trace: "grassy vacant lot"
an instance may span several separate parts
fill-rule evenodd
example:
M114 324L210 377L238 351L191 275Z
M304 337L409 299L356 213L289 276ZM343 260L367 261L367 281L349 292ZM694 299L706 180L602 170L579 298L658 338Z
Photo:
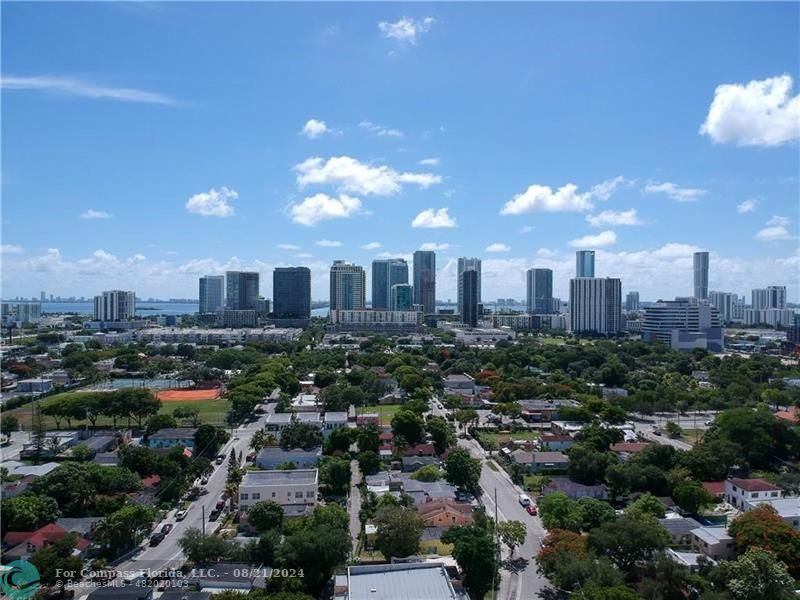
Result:
M500 440L524 440L529 441L537 439L540 434L535 431L518 431L513 433L509 432L501 433L489 433L481 431L480 433L481 439L487 442L493 442L498 445Z
M404 406L401 404L391 404L389 405L378 405L361 407L357 409L357 415L377 413L381 416L381 426L389 426L395 413L399 411Z
M225 425L225 417L230 405L229 401L221 399L213 400L179 401L163 402L159 414L171 414L177 408L182 407L197 410L202 422L217 425ZM35 402L7 412L17 417L24 428L30 429L33 412L37 403ZM111 427L113 423L111 418L100 416L96 422L96 427ZM45 406L49 403L57 400L68 393L46 397L40 401L40 406ZM44 416L45 426L49 429L54 429L56 425L54 418ZM83 421L77 422L73 420L72 425L74 429L86 425ZM117 419L118 426L128 424L126 419ZM67 428L66 420L61 420L61 428ZM67 392L71 395L76 392ZM136 424L134 419L131 424Z
M685 442L693 445L699 442L703 438L704 431L699 429L683 429L681 437L681 440Z

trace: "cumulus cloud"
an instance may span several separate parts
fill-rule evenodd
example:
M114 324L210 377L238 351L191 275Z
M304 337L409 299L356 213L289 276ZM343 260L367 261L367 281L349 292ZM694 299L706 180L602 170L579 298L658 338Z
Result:
M737 213L742 214L750 213L755 211L758 205L758 201L755 199L747 199L737 205Z
M382 244L376 241L372 241L374 242L371 242L361 246L362 249L367 250L374 250L378 249L382 247Z
M425 158L419 161L418 162L419 165L428 166L438 166L440 163L440 159L437 157L433 157L429 158Z
M112 215L107 212L103 211L98 211L93 209L89 209L79 215L81 219L109 219Z
M301 249L301 247L293 244L278 244L275 246L279 249L293 251L297 251Z
M24 248L18 245L10 244L3 244L0 247L0 253L5 254L19 254L24 252Z
M185 207L189 213L205 216L222 217L220 218L229 217L234 215L234 209L230 202L238 198L238 193L234 190L222 187L218 190L213 188L206 193L199 193L194 195L186 202Z
M576 184L568 183L555 191L548 186L534 184L528 187L526 191L517 195L511 200L505 203L500 212L501 215L516 215L540 212L583 212L593 209L592 199L607 200L619 186L626 182L625 177L619 176L596 185L588 191L579 193Z
M393 39L402 44L416 45L418 34L427 33L436 20L431 17L426 17L420 20L416 20L408 17L404 17L399 20L394 22L382 21L378 23L378 27L383 37Z
M587 215L586 220L590 225L595 227L610 226L630 226L641 225L642 221L638 217L636 209L630 209L628 210L619 212L610 210L603 211L595 215Z
M411 224L413 228L451 228L456 227L456 220L448 214L448 208L442 208L438 209L429 208L419 213L413 220Z
M765 224L767 225L756 233L755 239L765 242L786 240L793 239L788 229L790 222L788 218L781 216L774 216Z
M305 136L309 139L315 139L327 133L331 133L332 131L323 120L309 119L305 124L299 134Z
M181 104L176 100L164 94L131 88L112 87L94 83L79 78L45 75L39 76L3 76L0 80L0 88L11 90L30 90L96 99L107 99L126 102L156 104L175 106Z
M602 247L612 245L616 243L617 239L616 233L610 230L606 230L597 234L590 234L570 241L569 245L573 247L580 247L584 248L589 247Z
M299 203L291 205L289 212L291 220L295 223L307 226L314 226L325 220L344 218L348 218L361 212L362 203L359 199L342 194L338 198L322 193L306 198Z
M717 87L705 121L700 128L699 133L710 137L714 143L731 143L740 146L777 146L800 138L800 95L792 96L793 79L789 74L760 80L753 80L746 84L724 84Z
M644 192L650 194L663 194L670 198L679 202L693 202L699 200L699 198L707 194L707 190L692 188L683 188L674 183L668 182L660 183L650 182L644 188Z
M297 184L302 188L311 185L331 185L340 190L364 194L393 195L401 191L404 184L414 184L423 189L442 182L441 176L428 173L398 172L385 165L376 166L368 165L348 156L330 157L327 161L319 157L312 157L295 166Z
M323 239L314 243L318 246L328 248L337 248L342 246L342 242L338 241Z
M489 245L485 248L485 252L496 253L509 252L511 249L511 247L503 243L496 242Z
M373 123L369 121L363 121L359 123L359 127L368 131L379 137L404 137L403 132L397 129L387 127Z
M426 251L447 251L451 246L447 243L426 242L420 245L419 250Z

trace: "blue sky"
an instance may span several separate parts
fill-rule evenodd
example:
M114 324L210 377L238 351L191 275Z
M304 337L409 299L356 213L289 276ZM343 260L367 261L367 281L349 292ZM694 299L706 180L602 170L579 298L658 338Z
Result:
M524 297L524 269L539 265L555 269L555 294L565 297L577 247L598 250L598 275L622 277L624 291L638 289L646 301L691 293L691 254L696 248L711 251L711 288L747 294L752 287L784 283L793 302L798 298L798 175L800 126L798 4L728 4L269 4L62 4L6 3L2 23L2 88L3 297L38 294L91 295L113 286L134 289L142 296L196 296L197 276L236 267L262 270L262 294L270 297L273 266L305 263L313 269L313 297L325 299L330 261L339 257L367 266L376 256L407 256L422 246L437 248L438 298L455 298L454 260L460 255L484 258L483 298Z

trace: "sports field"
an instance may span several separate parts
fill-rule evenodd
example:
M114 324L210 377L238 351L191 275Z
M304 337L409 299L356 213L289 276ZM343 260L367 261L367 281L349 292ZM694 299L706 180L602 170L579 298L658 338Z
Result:
M163 390L156 393L156 397L163 402L190 402L215 400L222 395L222 388L210 388L206 389L175 389Z

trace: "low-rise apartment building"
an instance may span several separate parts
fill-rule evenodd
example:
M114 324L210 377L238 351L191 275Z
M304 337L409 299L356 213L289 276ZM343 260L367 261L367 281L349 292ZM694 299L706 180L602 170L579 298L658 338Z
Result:
M280 504L287 514L303 514L311 509L316 505L318 489L318 469L299 469L286 471L270 470L257 471L253 470L246 472L239 486L239 507L243 512L258 501L271 501Z

